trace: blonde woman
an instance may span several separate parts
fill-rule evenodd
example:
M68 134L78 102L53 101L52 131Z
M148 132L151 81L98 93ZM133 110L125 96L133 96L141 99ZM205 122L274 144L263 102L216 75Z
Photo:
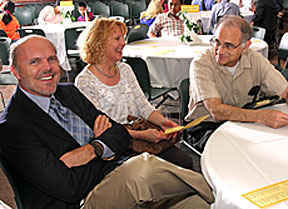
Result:
M115 121L122 124L128 123L127 119L127 115L140 116L161 127L162 130L169 128L178 126L178 125L162 116L147 100L137 81L132 69L129 65L119 61L122 59L122 51L125 45L124 37L127 31L125 24L113 19L101 18L93 21L91 28L84 31L77 43L80 48L81 58L88 64L76 78L75 84L79 89L94 105L97 109L102 111ZM158 155L160 157L183 167L193 169L193 159L174 145ZM127 130L132 138L141 139L151 142L156 143L163 140L169 140L171 136L163 135L162 131L159 131L155 129L149 129L147 130Z
M140 18L140 23L143 23L148 25L149 26L153 23L157 15L163 13L163 6L164 0L151 0L146 10L147 11L142 12Z

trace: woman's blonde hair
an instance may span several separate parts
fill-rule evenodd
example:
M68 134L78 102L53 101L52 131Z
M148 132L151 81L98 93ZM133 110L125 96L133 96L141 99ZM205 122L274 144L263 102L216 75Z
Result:
M127 32L127 29L125 24L117 20L113 19L103 18L98 18L100 19L95 19L92 23L91 27L87 28L82 32L77 41L77 45L80 50L80 56L83 61L90 64L98 64L105 61L105 46L108 36L115 31L116 31L117 27L119 27L124 36Z
M145 17L147 19L154 18L159 14L163 13L163 8L160 0L151 0L146 10L147 11L142 12L140 18L141 19L143 19Z

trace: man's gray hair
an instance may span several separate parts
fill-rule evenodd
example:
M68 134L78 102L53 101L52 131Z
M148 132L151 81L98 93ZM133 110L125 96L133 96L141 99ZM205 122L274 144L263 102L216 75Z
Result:
M216 31L219 26L222 25L228 27L235 26L239 28L242 33L241 40L241 41L246 42L251 39L253 33L251 27L245 19L239 16L233 15L224 15L217 24L214 31Z
M14 67L18 72L20 71L16 58L17 58L18 50L21 45L28 40L32 38L39 37L37 38L42 38L47 40L51 43L55 50L56 53L56 49L55 47L49 40L42 36L38 35L29 35L27 36L26 36L20 39L14 43L10 46L10 58L9 56L10 61L10 65Z

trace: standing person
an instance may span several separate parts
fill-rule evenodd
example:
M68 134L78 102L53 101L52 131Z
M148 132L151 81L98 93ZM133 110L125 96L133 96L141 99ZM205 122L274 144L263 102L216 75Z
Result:
M80 39L78 43L83 61L88 64L75 79L75 84L86 97L100 110L117 122L123 124L128 124L127 117L129 115L141 117L159 126L163 130L178 126L177 124L165 118L149 103L140 87L131 67L127 64L119 62L122 58L122 51L125 45L124 37L127 30L125 24L119 21L105 18L101 18L94 21L92 26L87 33L83 41ZM158 156L168 161L189 169L193 169L193 159L174 145L166 150L161 152ZM153 143L157 143L164 140L174 140L169 136L165 136L162 132L155 129L150 129L146 130L127 130L132 138L145 140Z
M278 25L278 13L280 8L278 5L276 0L259 0L255 2L256 4L255 13L254 11L253 25L256 26L261 27L266 29L264 40L265 40L270 48L274 45L272 44L276 44L276 35L275 35Z
M193 0L191 4L192 5L199 5L199 10L202 11L211 10L213 5L214 5L214 0Z
M13 14L15 10L15 3L11 1L7 1L3 3L3 7L4 13L3 11L0 15L1 22L0 20L0 28L4 30L9 38L13 41L19 40L20 36L17 31L20 26L20 25L17 19Z
M288 114L275 110L257 110L243 109L242 107L246 104L253 101L253 97L248 94L251 89L256 86L260 86L262 92L271 95L277 95L281 96L288 101L288 84L286 80L263 55L249 48L251 41L252 31L250 26L242 17L231 15L227 15L222 18L215 28L215 35L211 40L212 49L207 51L203 54L191 62L190 71L190 93L189 112L185 119L192 120L203 115L210 114L210 119L189 130L190 137L190 141L198 150L202 151L208 138L216 128L220 125L219 121L258 122L273 128L277 128L288 125Z
M238 5L234 3L230 2L230 0L217 0L217 4L213 5L212 10L211 26L214 28L215 25L223 16L228 15L235 15L240 16L240 9Z
M57 0L54 5L55 6L48 5L43 8L40 12L38 18L38 23L41 24L57 24L61 23L63 19L60 12L61 12L59 6L61 1Z
M2 136L0 140L0 153L14 171L13 176L17 176L18 187L20 195L25 194L24 203L24 208L35 209L71 209L80 208L80 201L85 199L83 209L137 208L152 205L157 202L171 199L176 201L175 208L209 208L209 203L213 202L213 196L202 175L176 166L147 153L125 160L125 154L130 141L130 135L123 126L115 122L96 109L74 85L58 85L60 74L60 69L55 49L52 43L42 36L33 35L24 37L11 46L11 70L18 80L19 85L0 118L0 129Z
M153 23L156 18L156 16L162 13L163 13L163 4L164 0L151 0L146 10L141 13L140 18L140 23L147 24L149 26Z
M149 38L153 38L158 36L162 37L169 36L178 36L183 34L184 30L183 22L177 15L181 8L181 1L179 0L168 0L168 6L169 10L167 13L163 13L158 15L153 23L150 27L148 32L148 36Z
M78 7L78 11L80 12L80 16L78 17L78 21L91 21L95 18L94 17L92 12L88 12L88 10L87 5L83 2L79 2Z

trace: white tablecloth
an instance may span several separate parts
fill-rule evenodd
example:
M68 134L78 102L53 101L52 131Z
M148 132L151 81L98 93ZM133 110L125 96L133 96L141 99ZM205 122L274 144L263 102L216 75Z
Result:
M213 133L206 144L201 160L202 170L205 177L210 185L213 189L216 195L216 200L214 204L211 208L216 209L259 209L258 207L247 200L241 195L259 188L288 179L288 126L277 129L275 129L256 123L248 123L226 122ZM266 208L268 209L288 209L288 200ZM279 109L288 114L288 104L281 104L268 108Z
M202 22L203 26L203 32L208 33L213 29L211 25L212 11L199 11L201 12L193 13L188 13L187 15L188 19L192 22L196 22L199 18ZM248 23L252 22L252 20L254 13L250 11L248 11L240 10L241 14Z
M52 42L56 48L57 50L57 54L59 61L60 65L64 70L68 71L72 70L68 59L66 53L65 43L64 34L65 29L73 27L83 26L87 26L92 22L72 22L74 23L69 22L71 23L59 24L39 25L29 26L23 27L24 29L35 28L41 29L45 32L46 38Z
M151 85L155 87L178 87L181 80L185 78L189 77L189 69L191 60L196 56L200 54L211 47L209 41L212 36L210 35L201 35L197 36L204 42L200 45L190 46L182 44L178 37L160 38L147 39L131 43L125 46L123 52L123 56L135 57L139 57L143 58L146 62L148 66L151 81ZM252 43L250 47L260 52L266 57L268 57L268 45L264 41L257 39L252 38Z

